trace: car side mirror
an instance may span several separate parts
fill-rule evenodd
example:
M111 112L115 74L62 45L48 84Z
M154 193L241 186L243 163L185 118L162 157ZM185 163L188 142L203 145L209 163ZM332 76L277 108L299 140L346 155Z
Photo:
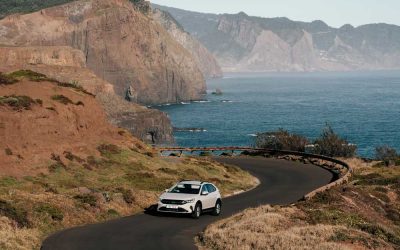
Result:
M208 191L204 191L200 194L203 196L206 196L210 193Z
M168 192L169 192L169 189L166 189L163 191Z

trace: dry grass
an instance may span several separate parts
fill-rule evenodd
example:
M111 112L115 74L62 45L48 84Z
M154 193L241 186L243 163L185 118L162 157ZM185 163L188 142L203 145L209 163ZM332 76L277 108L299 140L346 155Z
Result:
M84 224L92 223L134 214L157 202L157 198L161 191L182 179L197 179L217 182L224 195L244 189L252 188L256 183L254 178L247 173L239 169L202 159L188 158L182 158L171 160L161 158L147 152L135 152L139 149L126 149L111 145L99 145L99 155L85 158L67 152L68 158L54 157L60 166L47 174L40 174L36 176L27 176L23 178L5 177L0 178L0 200L12 205L12 211L19 211L19 215L25 215L29 223L25 226L18 225L9 218L1 217L0 226L0 249L28 249L37 248L45 237L54 232L61 229ZM2 212L0 206L0 215L6 215Z
M365 162L359 159L345 160L356 170L350 183L318 195L309 201L300 202L293 207L273 207L267 206L251 209L227 219L209 226L198 239L201 247L207 249L400 249L400 168L386 168L378 167L377 162Z
M229 219L217 223L208 228L202 237L201 241L203 248L208 249L290 249L349 249L343 244L329 241L335 234L336 231L344 230L344 227L324 225L311 226L299 221L293 221L295 216L301 212L295 208L282 208L276 207L264 206L259 208L249 209Z
M40 235L39 230L37 229L18 228L15 223L6 217L0 217L0 249L28 250L34 249L38 249L40 246L37 240Z

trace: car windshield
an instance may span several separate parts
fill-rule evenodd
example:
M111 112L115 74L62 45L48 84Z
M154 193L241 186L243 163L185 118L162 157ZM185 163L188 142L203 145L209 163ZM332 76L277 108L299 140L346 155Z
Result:
M171 193L175 193L192 194L199 194L200 189L200 185L190 184L178 184L169 191Z

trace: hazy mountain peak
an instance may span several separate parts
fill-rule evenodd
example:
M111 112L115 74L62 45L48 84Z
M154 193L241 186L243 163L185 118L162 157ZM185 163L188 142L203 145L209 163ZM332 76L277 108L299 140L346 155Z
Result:
M222 67L226 71L325 71L395 69L400 69L400 27L395 25L381 24L370 24L357 27L347 24L338 29L331 27L322 20L316 20L312 22L300 22L291 20L286 17L266 18L249 16L243 12L236 14L226 14L222 15L187 12L183 10L164 8L172 14L185 29L203 43L216 57Z

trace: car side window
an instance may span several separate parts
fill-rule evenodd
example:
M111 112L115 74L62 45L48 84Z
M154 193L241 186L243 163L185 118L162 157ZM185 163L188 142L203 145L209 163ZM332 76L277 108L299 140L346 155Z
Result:
M211 193L212 193L216 191L216 189L213 185L209 184L207 184L207 188L210 194Z
M205 191L209 192L208 188L207 190L207 185L203 185L201 192L202 193Z

